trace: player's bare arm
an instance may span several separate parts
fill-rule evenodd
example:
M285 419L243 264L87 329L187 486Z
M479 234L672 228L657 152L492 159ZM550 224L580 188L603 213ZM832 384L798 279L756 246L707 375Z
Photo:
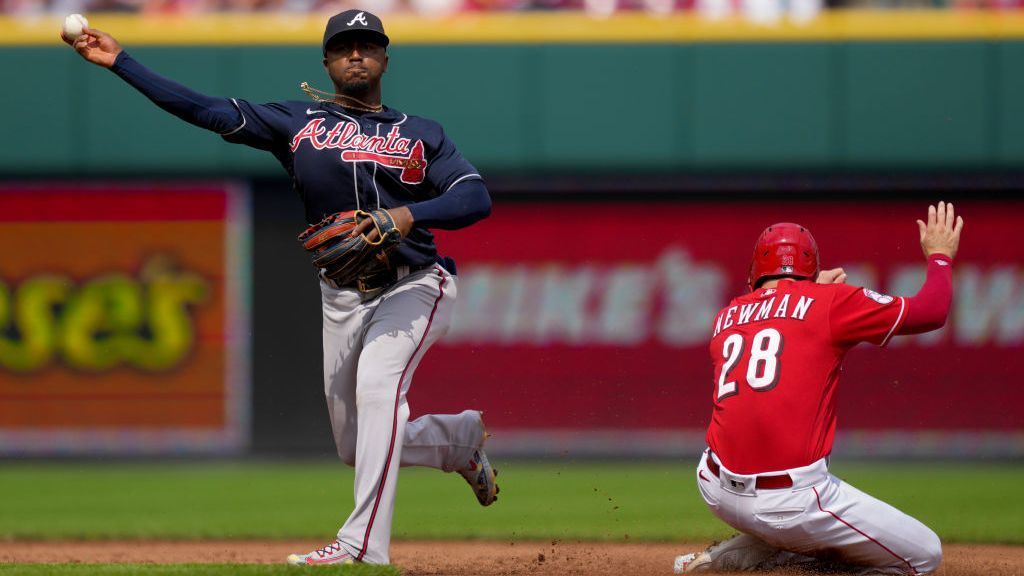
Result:
M963 218L955 215L953 204L940 201L937 206L930 205L928 209L927 222L917 220L920 236L920 243L926 258L938 254L954 259L958 251L961 232L963 228Z
M74 40L69 39L62 31L60 36L63 41L73 47L85 60L102 67L109 68L113 65L117 57L121 53L122 49L118 42L110 35L97 29L85 27L81 36Z

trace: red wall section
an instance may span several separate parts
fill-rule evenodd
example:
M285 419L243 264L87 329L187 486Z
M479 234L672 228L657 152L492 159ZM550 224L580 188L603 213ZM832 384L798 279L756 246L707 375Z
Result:
M710 364L706 349L714 313L731 297L744 290L751 248L762 228L777 221L794 221L809 227L819 242L824 267L845 266L853 283L894 294L913 295L923 279L924 266L915 220L926 215L926 203L838 202L820 203L739 202L696 204L521 204L498 206L490 219L463 231L439 234L439 247L459 263L458 306L454 328L425 358L410 396L414 413L453 411L468 403L486 410L490 427L537 428L702 428L707 424L712 390ZM1024 219L1024 201L957 205L966 222L962 249L956 263L955 303L950 323L935 335L898 339L886 350L860 345L847 358L839 395L841 428L996 430L1020 428L1024 393L1016 378L1024 372L1024 245L1016 239Z

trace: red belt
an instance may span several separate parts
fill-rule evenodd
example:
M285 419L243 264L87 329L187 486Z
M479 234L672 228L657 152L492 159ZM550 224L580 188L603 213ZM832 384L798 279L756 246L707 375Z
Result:
M790 474L784 473L783 474L765 475L760 475L756 477L755 484L755 489L781 489L790 488L794 485ZM706 462L706 465L709 471L716 477L720 477L720 468L709 452Z

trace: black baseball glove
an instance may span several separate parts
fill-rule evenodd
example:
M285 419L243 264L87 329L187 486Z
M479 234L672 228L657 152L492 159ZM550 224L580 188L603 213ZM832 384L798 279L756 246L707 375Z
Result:
M312 262L315 267L322 270L325 277L334 281L337 285L359 287L360 279L378 274L390 267L388 256L400 243L402 236L390 214L384 208L369 212L359 210L335 213L306 229L298 238L304 248L312 253ZM356 227L368 218L372 224L363 234L355 234Z

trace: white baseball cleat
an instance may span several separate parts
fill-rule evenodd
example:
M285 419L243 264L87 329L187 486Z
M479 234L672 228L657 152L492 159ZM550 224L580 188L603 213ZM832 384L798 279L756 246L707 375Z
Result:
M490 436L483 421L483 411L478 411L482 433L482 439L480 445L474 452L466 467L456 470L467 482L473 490L474 494L482 506L488 506L497 500L497 495L500 491L496 481L498 471L492 467L482 446Z
M674 563L673 570L675 574L693 573L710 571L711 567L711 556L705 551L698 554L690 553L676 557Z
M323 548L315 550L307 554L290 554L287 559L287 562L292 565L318 565L341 564L352 564L356 562L353 557L343 549L340 542L337 540Z
M714 543L700 553L693 553L679 556L675 559L674 568L675 573L722 572L753 571L763 568L782 554L794 557L805 558L775 548L753 536L741 533L720 542ZM788 561L777 565L787 565Z
M497 500L497 495L500 490L496 481L498 471L492 468L482 447L475 450L467 466L456 471L469 483L481 506L488 506Z

